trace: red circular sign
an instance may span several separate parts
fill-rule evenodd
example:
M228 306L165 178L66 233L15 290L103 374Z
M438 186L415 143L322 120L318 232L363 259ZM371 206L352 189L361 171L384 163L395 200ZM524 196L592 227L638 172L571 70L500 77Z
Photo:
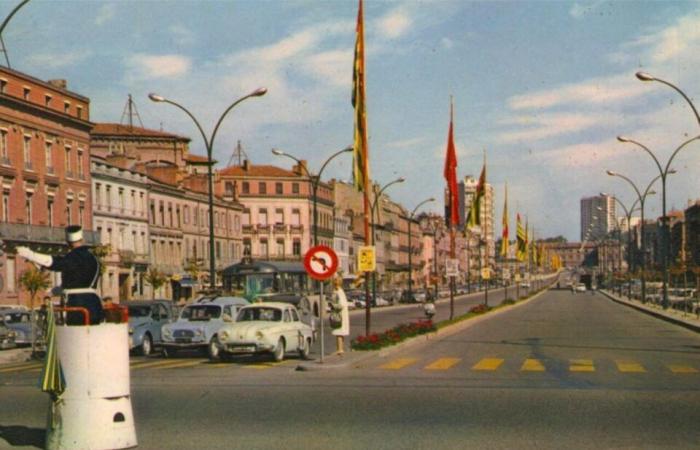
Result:
M333 249L324 245L318 245L309 249L306 253L304 259L304 266L307 272L313 279L321 281L325 280L333 276L336 272L339 263L337 255Z

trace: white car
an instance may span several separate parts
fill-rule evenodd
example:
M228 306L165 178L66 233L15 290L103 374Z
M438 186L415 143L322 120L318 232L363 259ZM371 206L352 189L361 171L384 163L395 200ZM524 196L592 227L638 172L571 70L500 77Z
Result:
M582 283L577 283L579 284L576 284L574 289L578 292L586 292L586 285Z
M253 304L241 308L235 322L224 324L217 333L218 358L229 360L233 355L252 354L271 354L275 361L282 361L288 351L297 352L302 359L308 359L313 339L313 332L310 326L302 322L295 306L287 303L271 302Z

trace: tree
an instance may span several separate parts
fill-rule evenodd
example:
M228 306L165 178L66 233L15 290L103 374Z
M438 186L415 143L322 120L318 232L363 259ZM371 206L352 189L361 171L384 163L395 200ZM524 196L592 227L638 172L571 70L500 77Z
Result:
M201 273L203 268L203 264L202 260L193 258L189 259L184 269L191 277L194 281L199 282L199 277Z
M35 298L40 291L44 291L48 289L50 285L50 278L48 273L40 270L32 265L31 267L20 274L19 283L20 287L30 294L30 307L31 333L32 349L34 353L36 350L36 339L37 335L36 330L36 315L34 308Z
M147 273L144 279L145 282L152 286L153 289L152 298L155 299L155 292L166 283L167 277L161 272L156 268L151 268Z

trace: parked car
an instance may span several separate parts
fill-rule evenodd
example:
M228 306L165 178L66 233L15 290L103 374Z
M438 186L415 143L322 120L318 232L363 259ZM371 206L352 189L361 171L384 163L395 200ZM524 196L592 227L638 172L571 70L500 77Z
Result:
M177 321L162 326L162 353L165 358L175 356L178 351L184 349L196 349L209 353L213 351L218 352L218 348L214 345L219 328L223 325L234 321L240 308L249 304L246 299L239 297L216 297L212 299L202 300L184 307Z
M210 352L210 358L229 360L233 355L248 354L269 354L277 361L282 361L289 350L299 353L300 357L304 359L308 358L313 340L313 333L311 327L301 322L297 309L292 305L284 303L261 303L246 306L240 309L235 323L225 323L218 331L216 343L218 351L215 355Z
M3 349L8 349L16 347L15 338L15 332L7 326L0 316L0 349L5 350Z
M15 343L19 346L31 345L31 341L32 337L31 328L30 312L24 309L10 309L2 311L3 318L6 326L15 332Z
M165 300L154 300L152 301L131 301L125 304L128 308L129 318L129 342L130 350L134 350L143 356L147 356L151 354L155 346L160 346L162 342L161 330L164 325L173 322L177 316L175 309L171 301Z
M580 292L586 292L586 285L582 283L577 283L574 287L575 291Z

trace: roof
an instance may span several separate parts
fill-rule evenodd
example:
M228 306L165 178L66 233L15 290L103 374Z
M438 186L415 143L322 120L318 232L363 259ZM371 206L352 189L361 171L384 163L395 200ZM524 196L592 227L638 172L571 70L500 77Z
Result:
M247 170L242 166L229 166L218 171L219 175L225 176L248 177L280 177L299 178L298 174L291 171L270 165L249 165Z
M204 163L208 164L209 160L207 157L197 155L189 154L184 157L185 161L197 163Z
M190 141L190 138L185 137L170 133L134 126L112 123L96 123L91 131L91 135L115 136L128 137L157 138L164 138Z

